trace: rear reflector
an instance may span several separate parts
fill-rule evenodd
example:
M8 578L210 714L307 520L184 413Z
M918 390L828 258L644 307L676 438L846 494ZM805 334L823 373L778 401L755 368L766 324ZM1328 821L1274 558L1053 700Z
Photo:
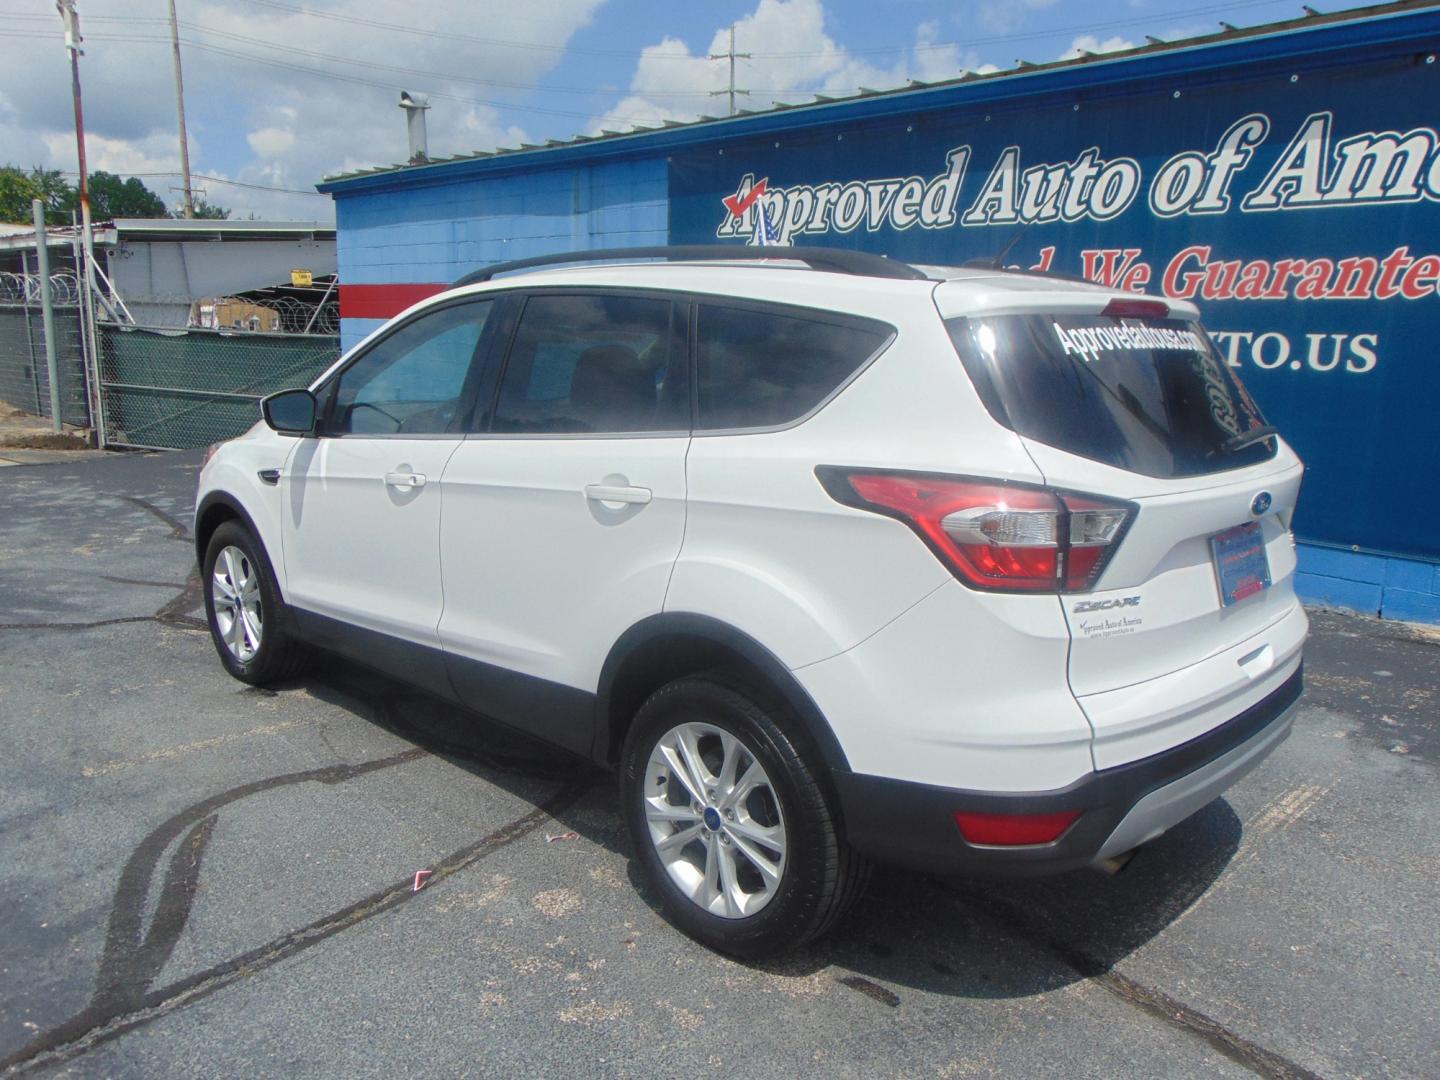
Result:
M1033 815L991 814L957 811L954 816L964 839L971 844L993 846L1020 846L1050 843L1062 836L1080 815L1079 810Z
M1095 584L1134 514L1132 504L1055 491L1045 488L969 478L821 466L816 473L831 496L841 503L895 518L910 526L963 582L980 589L1011 592L1061 592L1086 590Z

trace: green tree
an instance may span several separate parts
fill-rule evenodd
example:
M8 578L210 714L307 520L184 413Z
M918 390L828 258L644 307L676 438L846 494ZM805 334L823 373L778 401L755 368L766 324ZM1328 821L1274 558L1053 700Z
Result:
M99 222L122 218L162 218L168 216L167 208L163 200L152 192L136 177L125 180L114 174L102 171L90 173L90 199L92 220Z
M70 224L72 208L78 208L78 197L74 188L64 178L61 171L57 169L45 170L35 166L31 171L31 179L38 188L38 195L45 204L45 218L47 225Z
M79 214L78 190L66 180L60 170L47 170L35 167L27 171L12 165L0 166L0 222L28 223L32 221L31 199L40 198L45 205L45 218L48 225L70 224L72 212ZM183 209L169 211L162 199L134 177L128 179L103 171L90 173L91 218L97 223L122 218L183 217ZM232 211L199 198L194 203L194 218L225 221Z
M0 221L27 224L33 221L31 201L39 197L45 205L45 218L48 225L69 223L69 210L75 204L76 192L64 179L59 170L44 170L35 166L28 173L18 167L7 165L0 168Z
M31 200L39 195L37 188L28 175L21 170L11 166L0 167L0 220L9 223L22 223L32 218Z

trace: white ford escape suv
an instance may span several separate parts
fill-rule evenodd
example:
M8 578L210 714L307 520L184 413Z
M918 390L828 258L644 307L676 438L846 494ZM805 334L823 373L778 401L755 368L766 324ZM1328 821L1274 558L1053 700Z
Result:
M211 631L224 667L252 684L296 674L311 646L339 653L616 769L636 855L674 924L712 947L740 956L777 952L825 931L857 895L871 859L951 873L1060 871L1121 857L1199 809L1262 760L1289 732L1308 623L1291 587L1296 558L1289 527L1303 468L1214 350L1192 305L1002 269L929 268L833 250L702 248L570 255L491 268L396 317L309 387L267 398L263 424L215 450L201 473L195 529Z

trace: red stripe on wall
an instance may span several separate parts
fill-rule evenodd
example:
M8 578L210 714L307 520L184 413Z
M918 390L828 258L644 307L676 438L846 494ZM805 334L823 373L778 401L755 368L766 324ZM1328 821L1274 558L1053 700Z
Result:
M447 289L447 284L342 284L339 288L340 318L381 319L390 318L416 303Z

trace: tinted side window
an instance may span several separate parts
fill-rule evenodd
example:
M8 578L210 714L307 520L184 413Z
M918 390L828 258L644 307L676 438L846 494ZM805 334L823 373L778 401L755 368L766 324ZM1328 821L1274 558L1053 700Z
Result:
M422 316L379 342L339 375L330 430L338 434L437 434L452 431L468 373L493 303L489 300L452 306Z
M689 429L688 386L675 306L670 300L641 297L586 295L536 296L526 302L503 375L492 431L515 433L614 433Z
M884 324L823 321L823 316L788 315L772 311L701 304L698 311L697 344L699 406L698 427L709 430L777 426L797 420L819 405L886 343L892 333Z

